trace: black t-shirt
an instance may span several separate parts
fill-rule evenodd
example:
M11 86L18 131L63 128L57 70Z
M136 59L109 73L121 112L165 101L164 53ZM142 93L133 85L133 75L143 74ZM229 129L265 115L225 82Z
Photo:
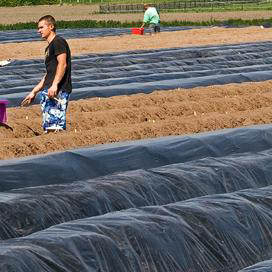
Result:
M59 82L58 87L58 91L62 89L68 92L72 92L71 71L71 55L69 47L65 39L57 35L56 35L54 39L53 39L45 50L45 57L46 75L44 85L45 88L50 88L52 84L55 77L58 62L57 61L57 56L63 53L66 53L66 58L67 66L66 71L61 81Z

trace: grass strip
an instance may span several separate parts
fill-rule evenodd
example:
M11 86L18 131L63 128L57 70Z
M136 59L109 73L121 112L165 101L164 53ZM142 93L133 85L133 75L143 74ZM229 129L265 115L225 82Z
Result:
M161 26L169 26L167 27L174 26L217 26L238 27L255 26L259 26L264 25L262 26L268 27L272 26L272 18L268 19L255 19L251 20L235 19L231 19L223 21L213 20L206 21L200 22L178 21L165 22L161 22ZM142 21L134 22L123 22L110 20L108 21L84 20L77 20L75 21L58 21L57 26L60 29L86 28L122 28L135 27L135 25L140 25ZM37 25L35 22L30 22L26 23L6 24L7 25L0 24L0 31L9 30L17 30L32 29L36 29Z

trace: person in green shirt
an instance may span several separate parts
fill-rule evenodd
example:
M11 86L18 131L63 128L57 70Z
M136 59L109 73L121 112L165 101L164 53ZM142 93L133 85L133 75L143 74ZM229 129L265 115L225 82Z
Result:
M151 31L150 34L157 33L161 32L160 31L160 18L158 13L155 7L152 7L147 4L144 4L144 8L145 10L143 22L141 28L142 28L146 25L144 24L149 24L149 27Z

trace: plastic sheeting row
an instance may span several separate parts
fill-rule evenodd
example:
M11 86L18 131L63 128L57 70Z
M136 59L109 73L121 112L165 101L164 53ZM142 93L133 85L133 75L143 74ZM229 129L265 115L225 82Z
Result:
M272 224L272 181L271 177L272 165L272 126L255 126L250 128L233 129L188 136L154 139L118 144L106 145L90 148L0 162L0 175L2 190L6 190L0 194L0 232L1 236L0 259L0 271L14 272L33 271L152 271L187 271L237 271L252 266L264 266L256 263L271 258L272 250L271 228Z
M133 272L156 271L160 272L177 271L182 272L195 271L236 271L266 258L272 254L272 241L271 237L272 221L271 200L272 186L259 189L250 189L227 194L205 196L162 206L153 206L131 209L61 224L25 237L2 241L0 249L0 271L48 271L71 271L80 272L104 271Z
M130 208L157 205L162 205L205 195L233 192L242 189L264 187L272 184L272 149L265 152L257 153L248 153L217 158L207 158L186 163L174 164L147 170L139 170L129 171L63 185L42 186L19 189L0 193L0 239L7 239L26 235L49 227L53 225L77 219L95 216Z
M249 267L245 268L241 270L238 271L241 272L271 272L272 270L272 259L266 261L260 262Z
M131 29L129 28L76 28L74 29L57 29L57 34L67 39L91 38L109 36L118 36L126 34L131 34ZM28 42L41 40L40 34L38 34L36 30L32 29L27 30L9 31L0 31L0 44L3 43ZM195 26L163 27L162 25L161 30L162 32L166 32L186 30L198 28L204 28L199 26Z
M272 79L272 42L263 42L259 43L253 43L233 45L212 46L139 51L133 51L120 53L96 54L81 55L73 58L72 63L73 92L70 99L77 99L95 97L107 97L119 95L126 95L138 93L149 93L155 90L165 90L179 88L190 88L198 86L207 86L219 84L236 83L255 81L262 81ZM44 74L44 67L43 60L27 60L23 61L14 61L7 65L0 68L0 99L9 99L9 106L18 106L27 93L37 84ZM38 103L40 99L36 99L34 103Z
M208 157L221 157L239 153L264 151L272 148L272 126L266 125L234 129L228 129L220 131L182 136L176 136L128 142L97 146L88 148L71 150L44 155L35 156L18 159L0 161L0 191L4 191L24 187L69 183L79 180L85 180L118 172L140 169L148 169L170 164L186 162Z

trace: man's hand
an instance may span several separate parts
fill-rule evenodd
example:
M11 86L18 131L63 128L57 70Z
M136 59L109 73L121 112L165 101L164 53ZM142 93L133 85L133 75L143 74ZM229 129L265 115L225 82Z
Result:
M36 95L33 91L29 93L24 99L21 103L21 106L29 105L34 99L36 96Z
M48 90L48 96L51 100L52 99L57 96L58 87L57 84L52 84L52 85Z

